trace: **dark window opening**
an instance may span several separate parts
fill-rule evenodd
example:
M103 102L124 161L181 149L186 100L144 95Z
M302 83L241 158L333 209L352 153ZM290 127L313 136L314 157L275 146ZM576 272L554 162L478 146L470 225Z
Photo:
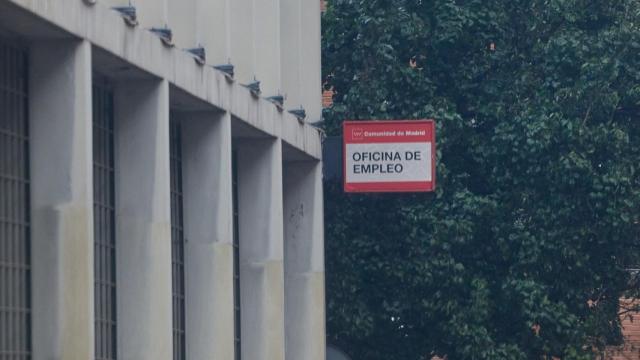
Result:
M26 51L0 38L0 360L26 360L31 358L31 290L30 211L29 207L30 197L28 105L27 72L27 55Z
M170 161L171 217L172 259L172 284L173 306L173 360L182 360L186 358L185 331L185 307L184 240L183 211L182 157L181 126L180 122L174 120L170 120Z
M95 360L109 360L116 359L117 340L116 335L116 271L115 196L114 143L114 102L112 89L99 79L94 78L93 93L93 175L94 201L94 273L95 319Z

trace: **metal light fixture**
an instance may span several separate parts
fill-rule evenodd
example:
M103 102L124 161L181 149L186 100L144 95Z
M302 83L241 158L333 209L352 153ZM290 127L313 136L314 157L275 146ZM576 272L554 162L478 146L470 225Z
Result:
M307 124L313 127L318 129L323 130L322 126L323 126L325 122L324 118L321 118L320 120L313 122L307 122Z
M254 76L254 81L250 83L246 84L242 84L250 90L251 94L255 96L255 97L259 97L260 93L261 93L260 86L260 81L256 80Z
M195 48L185 49L185 51L191 54L199 65L204 65L206 62L206 52L204 47L200 46L199 46Z
M163 28L152 28L148 31L150 31L158 36L161 40L164 45L168 47L173 47L174 45L172 39L172 30L166 26Z
M287 111L290 113L295 116L300 123L303 123L305 118L306 118L306 112L305 110L301 105L299 109L294 109Z
M278 94L273 96L267 97L267 101L268 100L274 104L280 112L283 111L283 107L285 98L283 95Z
M320 120L319 120L312 122L308 122L306 123L315 129L316 129L321 136L323 142L326 137L326 133L324 127L325 120L321 116Z
M123 18L126 24L133 27L138 25L136 10L135 6L129 5L128 6L124 6L112 7L112 9L120 13L120 14Z
M95 5L96 1L97 0L83 0L83 2L87 5Z
M233 80L234 74L234 67L235 66L230 63L226 64L218 65L213 65L213 68L222 72L223 72L228 80Z

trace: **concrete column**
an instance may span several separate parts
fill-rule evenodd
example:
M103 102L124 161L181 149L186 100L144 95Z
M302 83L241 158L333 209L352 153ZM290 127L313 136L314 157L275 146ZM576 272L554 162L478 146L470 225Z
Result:
M297 108L302 105L302 98L300 78L301 67L300 58L300 44L302 28L301 19L301 0L280 0L281 4L280 9L281 32L280 31L281 46L280 50L281 54L281 80L283 93L286 94L286 106L288 109Z
M92 133L92 90L91 45L86 41L57 41L35 42L30 51L29 98L31 197L32 221L31 232L32 250L33 359L71 359L86 360L94 357L93 234Z
M254 20L254 42L255 70L257 78L261 81L262 90L265 96L272 96L281 93L280 58L280 0L253 0L255 13Z
M117 293L118 359L137 359L172 360L172 325L170 201L169 130L169 88L166 80L141 80L117 83L115 91L116 145L115 155L116 173L116 214L117 218L116 277L118 286Z
M301 23L304 27L301 33L300 50L300 64L301 68L300 75L301 90L302 103L307 112L308 120L313 122L320 120L322 113L322 101L321 97L322 90L321 67L321 20L320 1L316 0L299 0L301 4Z
M254 40L254 9L253 0L232 0L229 2L230 8L230 35L231 61L235 66L235 76L241 84L252 82L256 74L255 69Z
M313 161L286 163L284 169L284 220L285 242L285 301L286 359L324 360L326 348L325 333L325 309L323 220L322 163Z
M238 192L240 265L241 321L241 354L243 360L284 360L284 299L282 189L282 146L279 139L264 139L239 144L237 152L238 170Z
M226 360L234 358L233 275L233 231L231 167L231 118L229 113L184 113L177 118L182 121L183 137L183 191L185 238L186 316L186 345L187 358L194 360Z

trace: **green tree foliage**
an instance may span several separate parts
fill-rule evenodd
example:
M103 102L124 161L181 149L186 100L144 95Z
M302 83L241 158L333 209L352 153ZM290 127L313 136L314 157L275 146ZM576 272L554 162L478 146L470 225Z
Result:
M620 341L618 298L628 293L632 276L627 270L638 253L638 228L640 205L640 2L629 0L332 0L323 19L323 66L326 79L336 90L335 105L324 113L328 135L339 135L342 120L436 118L438 134L437 192L426 194L345 195L339 184L326 183L326 247L328 323L329 341L343 347L357 360L419 360L446 355L451 359L543 359L554 355L565 359L593 359L595 350Z

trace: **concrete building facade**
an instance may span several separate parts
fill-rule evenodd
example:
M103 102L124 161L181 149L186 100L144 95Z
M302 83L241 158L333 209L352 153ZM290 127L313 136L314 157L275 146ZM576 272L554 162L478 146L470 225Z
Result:
M255 360L325 360L325 334L321 131L308 124L321 118L320 41L320 2L314 0L55 0L0 0L0 360L46 359Z

